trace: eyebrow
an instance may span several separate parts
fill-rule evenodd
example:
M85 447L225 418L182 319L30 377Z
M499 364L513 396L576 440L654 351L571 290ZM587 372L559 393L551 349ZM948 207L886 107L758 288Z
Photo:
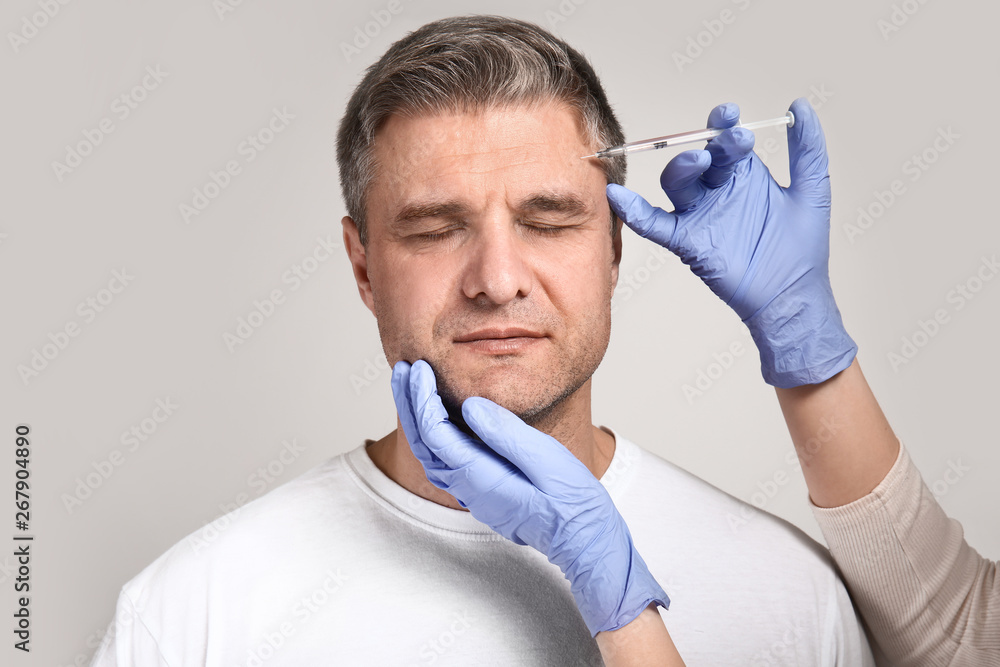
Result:
M555 212L574 216L586 213L588 208L584 201L575 195L554 193L534 194L517 203L517 210L522 213ZM469 215L470 211L469 207L457 200L438 202L416 203L405 205L393 219L394 224L405 224L428 218L461 218Z
M467 215L469 211L468 207L457 201L446 201L444 202L416 203L405 206L394 218L393 222L398 224L413 222L426 218L457 218Z
M562 213L573 216L588 212L588 208L584 201L574 195L566 194L551 193L533 195L521 201L518 206L519 210L525 212L553 212Z

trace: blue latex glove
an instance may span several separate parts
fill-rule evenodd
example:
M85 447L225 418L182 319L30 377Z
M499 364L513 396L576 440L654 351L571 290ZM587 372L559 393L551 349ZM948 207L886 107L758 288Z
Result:
M858 348L845 329L833 296L828 273L831 194L825 141L816 113L803 97L791 104L795 125L787 130L791 182L789 188L781 188L753 150L754 133L735 127L709 142L706 150L685 151L672 159L661 174L661 186L676 207L671 214L648 204L641 196L619 185L607 185L607 195L614 212L635 232L673 251L725 302L731 306L748 327L760 352L763 378L770 384L785 388L822 382L850 366ZM708 127L733 128L740 116L736 104L723 104L711 111Z
M517 545L530 545L559 567L569 582L580 612L592 635L624 626L636 618L651 602L668 608L669 600L636 550L628 528L603 485L580 460L554 438L527 425L513 413L485 398L469 397L462 405L462 417L482 441L472 438L450 422L437 390L434 372L424 360L411 365L401 360L394 367L391 382L399 418L412 450L432 483L455 497L474 517Z

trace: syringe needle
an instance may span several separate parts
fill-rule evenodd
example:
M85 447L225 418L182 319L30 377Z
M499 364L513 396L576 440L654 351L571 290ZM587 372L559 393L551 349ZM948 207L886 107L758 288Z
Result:
M709 140L718 136L723 133L726 129L714 128L708 128L680 133L618 145L601 150L594 154L584 156L580 159L614 157L642 151L653 150L691 143ZM793 113L789 110L785 116L772 119L747 123L739 123L734 127L742 127L749 130L754 130L766 127L785 125L792 128L795 121Z

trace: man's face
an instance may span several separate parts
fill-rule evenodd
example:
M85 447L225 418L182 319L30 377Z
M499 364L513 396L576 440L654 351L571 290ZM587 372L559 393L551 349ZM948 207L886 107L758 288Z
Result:
M483 396L503 405L530 423L540 419L587 382L604 355L610 336L610 300L617 280L621 233L611 236L605 174L593 159L579 159L597 148L586 142L575 113L566 105L553 103L479 112L415 117L390 116L376 136L377 173L368 195L368 245L361 247L353 221L345 217L345 239L363 300L375 314L388 362L426 360L434 369L442 397L452 412L468 396Z

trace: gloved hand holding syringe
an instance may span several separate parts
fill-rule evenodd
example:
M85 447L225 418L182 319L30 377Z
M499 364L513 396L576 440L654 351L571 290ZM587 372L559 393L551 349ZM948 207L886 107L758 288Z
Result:
M651 205L641 195L614 183L607 185L608 201L616 215L636 233L676 253L747 325L760 353L762 375L767 383L783 389L821 383L851 365L858 348L846 331L830 285L829 266L831 192L825 139L817 116L807 100L801 97L790 105L796 122L787 130L790 184L781 188L753 150L754 134L738 123L739 109L735 104L719 105L709 116L707 126L721 131L704 149L683 151L666 164L659 183L675 207L672 213Z
M622 144L614 147L609 147L582 158L610 158L637 152L660 149L685 144L710 140L722 134L726 128L710 128L690 131ZM792 112L788 111L783 117L747 123L738 123L736 127L752 130L775 126L794 126L795 119Z

